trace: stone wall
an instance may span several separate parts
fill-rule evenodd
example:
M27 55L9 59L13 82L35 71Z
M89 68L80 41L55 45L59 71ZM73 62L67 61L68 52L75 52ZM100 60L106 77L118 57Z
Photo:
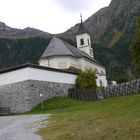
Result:
M56 96L67 96L69 87L70 88L73 88L74 86L75 85L68 84L58 83L42 81L31 80L27 80L27 81L20 82L6 85L2 86L0 86L0 107L10 107L12 113L17 113L30 111L31 109L37 105L42 101L53 97ZM40 94L41 92L43 96L41 97L39 96Z
M140 93L140 79L136 80L135 80L128 82L116 85L109 86L105 88L100 88L96 90L92 89L86 90L70 89L69 90L68 96L72 98L78 99L81 100L97 100L101 99L108 98L116 96L123 96L133 94Z

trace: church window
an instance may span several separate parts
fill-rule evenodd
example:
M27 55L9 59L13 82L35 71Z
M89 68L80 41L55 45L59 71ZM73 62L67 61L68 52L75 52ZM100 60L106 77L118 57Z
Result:
M84 38L80 39L80 45L84 45L84 39L82 39Z
M90 41L91 40L87 39L88 45L90 45Z
M90 55L93 56L93 51L94 50L90 49Z
M96 75L95 79L98 79L98 76Z
M97 68L95 68L96 74L99 74L99 72Z
M100 79L100 85L102 88L103 84L102 81Z
M105 75L104 71L102 70L101 69L101 74L102 76Z

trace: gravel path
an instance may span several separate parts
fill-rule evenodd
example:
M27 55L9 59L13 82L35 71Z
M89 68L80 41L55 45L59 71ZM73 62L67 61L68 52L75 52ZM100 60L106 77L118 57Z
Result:
M46 124L47 122L48 115L24 115L20 116L14 116L0 117L0 140L41 140L41 137L34 133L39 129L39 128L43 126L43 124Z

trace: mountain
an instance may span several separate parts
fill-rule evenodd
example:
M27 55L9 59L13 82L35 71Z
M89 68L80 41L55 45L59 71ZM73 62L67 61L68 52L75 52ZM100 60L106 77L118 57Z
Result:
M129 51L129 47L134 37L135 31L137 27L137 18L140 17L140 1L138 0L112 0L109 6L101 9L90 17L84 22L86 28L91 35L91 38L93 43L92 45L96 59L98 59L102 64L106 66L107 73L109 81L110 80L114 80L120 81L118 80L123 78L122 77L126 80L132 79L135 78L135 72L133 68L132 60L131 59L131 55ZM74 40L74 36L80 24L76 24L76 25L65 32L61 34L58 35L62 37L62 38Z
M135 71L134 71L130 53L129 51L129 47L134 37L135 31L137 27L136 21L139 16L140 18L140 4L139 0L112 0L109 6L101 9L90 17L84 22L86 28L91 35L92 42L93 42L92 46L94 51L94 55L96 59L102 63L106 68L108 80L125 81L135 78ZM37 63L38 58L47 45L49 41L49 39L52 35L48 33L32 28L26 28L22 30L9 27L3 23L0 23L0 68L2 68L27 62ZM75 26L69 29L65 32L57 35L72 44L76 46L75 39L75 34L78 30L79 24L76 24ZM2 39L3 38L13 38L15 39ZM34 37L36 38L29 38Z
M0 38L26 38L38 36L49 37L52 35L46 32L42 31L41 31L37 29L28 27L24 29L23 30L19 29L12 28L6 25L5 23L1 22L0 23Z
M114 25L114 27L112 29L115 33L120 31L121 29L121 28L125 30L131 27L136 24L136 20L137 16L140 16L140 4L139 0L112 0L109 6L101 9L90 17L84 22L86 28L91 35L94 42L98 42L110 26ZM61 34L58 34L62 37L73 39L76 32L78 30L79 24L76 24L75 26L69 29L65 32ZM125 32L124 30L123 32Z

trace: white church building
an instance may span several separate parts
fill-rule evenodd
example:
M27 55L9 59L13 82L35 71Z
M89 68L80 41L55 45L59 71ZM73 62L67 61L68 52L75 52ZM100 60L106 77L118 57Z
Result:
M96 81L98 86L102 86L106 87L107 85L106 74L105 67L100 64L96 59L95 61L93 50L91 46L91 42L90 35L86 30L84 26L84 24L81 18L81 23L76 35L76 39L77 47L75 47L60 39L54 36L50 42L46 49L42 55L39 61L39 65L41 66L53 68L58 69L69 69L70 67L74 67L80 69L84 71L86 69L92 69L96 70L96 77L97 77Z
M27 64L22 65L6 69L0 70L0 108L9 107L10 112L14 113L21 112L25 112L29 111L43 101L57 96L68 96L68 90L75 87L75 82L78 74L71 72L62 69L68 69L69 67L73 67L78 68L84 71L85 69L90 68L96 70L97 81L97 85L106 87L107 85L106 74L105 67L100 64L99 62L94 59L93 51L91 47L91 42L89 33L85 29L82 20L79 29L76 36L77 48L60 39L56 37L53 37L40 59L39 61L39 65Z

